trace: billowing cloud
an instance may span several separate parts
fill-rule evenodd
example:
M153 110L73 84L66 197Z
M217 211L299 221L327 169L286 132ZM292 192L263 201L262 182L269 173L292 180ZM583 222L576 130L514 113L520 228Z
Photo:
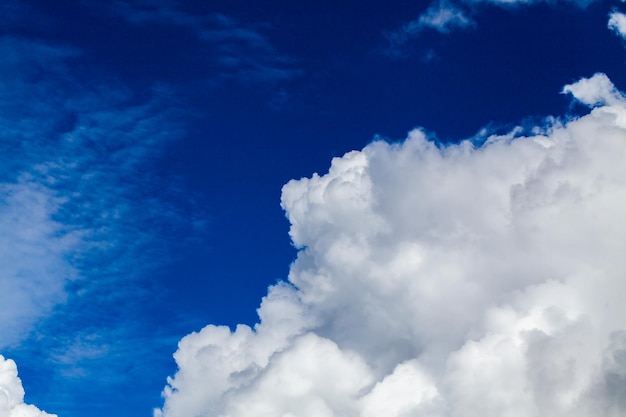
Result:
M608 28L614 31L618 35L622 38L626 38L626 15L618 11L614 11L609 14Z
M17 367L14 361L10 359L6 359L0 354L0 417L56 417L56 415L50 414L40 410L36 407L32 405L24 403L24 397L25 393L20 379L18 376Z
M549 122L522 134L486 137L479 147L476 140L441 146L420 130L415 130L401 143L377 142L333 160L327 174L291 181L283 188L282 203L291 224L291 240L300 250L286 282L271 286L258 311L260 320L253 328L241 324L235 329L211 325L182 339L175 357L179 368L163 392L165 404L154 416L183 417L202 415L225 417L313 417L524 416L623 416L626 412L626 308L622 297L626 290L626 221L623 215L626 198L626 101L602 73L563 88L578 100L594 107L583 117Z

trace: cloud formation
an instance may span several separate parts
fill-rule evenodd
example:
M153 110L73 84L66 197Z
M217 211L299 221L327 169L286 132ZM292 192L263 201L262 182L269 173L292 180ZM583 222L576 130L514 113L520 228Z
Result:
M150 308L143 301L154 298L144 280L148 271L167 262L172 243L161 237L185 235L181 239L197 237L191 224L196 218L191 205L179 205L179 191L169 179L154 177L150 164L159 159L165 147L179 136L180 109L173 95L164 86L156 86L142 95L112 81L105 81L82 65L73 65L81 56L81 51L55 43L15 36L0 36L0 52L5 58L0 65L0 178L0 353L15 358L26 372L34 368L27 359L35 360L37 372L46 376L51 387L44 395L55 396L55 408L74 401L75 384L81 387L116 383L131 376L118 370L140 355L146 339L145 319L135 313L141 308ZM123 359L111 361L109 355L125 352ZM150 334L152 349L158 337L153 330Z
M403 143L377 142L333 160L328 173L291 181L283 188L282 203L291 224L291 240L300 250L286 282L271 286L258 311L260 320L253 328L240 324L236 329L210 325L181 339L175 358L179 368L163 392L165 403L154 415L160 417L216 416L223 417L327 417L510 416L623 416L626 412L626 308L624 303L626 264L626 222L622 213L626 197L626 101L602 73L563 88L592 109L579 118L548 122L524 135L489 136L480 147L468 140L452 145L438 145L421 130L413 130Z
M609 14L608 28L612 30L619 36L624 39L626 39L626 15L618 11L614 11Z
M139 210L136 204L151 187L149 180L136 174L145 162L155 157L163 145L174 137L176 130L162 110L159 97L138 103L131 93L118 86L107 86L94 83L88 89L75 79L68 63L81 52L64 47L16 37L0 37L0 51L9 58L2 62L0 69L5 76L0 84L2 95L0 102L0 147L2 151L0 175L0 266L0 301L3 307L0 313L0 348L13 344L27 337L35 322L51 312L52 308L66 301L66 286L71 283L84 297L111 282L109 273L132 256L134 261L142 258L136 250L154 238L154 231L144 232L127 220L131 215L136 221L146 215L167 217L167 205L153 199ZM94 262L108 265L93 268ZM121 242L130 236L129 243Z
M6 359L0 354L0 417L56 417L56 415L50 414L40 410L32 405L24 403L24 390L20 379L18 376L17 367L14 361L10 359Z

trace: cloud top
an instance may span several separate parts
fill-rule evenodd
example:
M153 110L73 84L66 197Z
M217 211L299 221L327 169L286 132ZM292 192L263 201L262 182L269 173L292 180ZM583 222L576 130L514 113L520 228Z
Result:
M289 273L289 282L273 286L259 308L260 322L253 328L241 325L234 330L211 325L182 339L175 356L179 369L164 391L165 404L155 416L178 417L197 415L240 417L412 416L621 416L626 412L623 391L626 381L626 310L621 298L626 290L624 260L626 225L621 211L626 202L626 102L602 73L564 88L581 102L598 106L580 118L534 129L543 133L526 136L492 136L480 148L467 141L440 147L419 130L412 131L403 143L378 142L333 160L328 173L290 182L283 188L282 203L291 224L290 235L300 251Z
M0 354L0 417L57 417L56 415L50 414L40 410L32 405L24 403L24 390L20 379L18 376L17 367L14 361L10 359L6 359Z

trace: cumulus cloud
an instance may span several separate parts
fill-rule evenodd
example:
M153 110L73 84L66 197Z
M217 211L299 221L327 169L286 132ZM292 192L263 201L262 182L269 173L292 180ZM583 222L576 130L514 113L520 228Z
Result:
M0 417L56 417L56 415L50 414L40 410L33 405L23 403L25 393L20 379L18 376L17 367L14 361L10 359L6 359L0 354Z
M614 11L609 14L608 28L614 31L618 35L622 38L626 39L626 15L620 12Z
M626 102L602 73L563 88L581 102L595 106L586 116L536 127L531 135L492 136L478 148L470 141L442 146L417 129L402 143L377 142L333 160L328 173L291 181L283 188L282 203L291 224L290 235L299 252L290 270L289 282L271 286L258 311L261 321L253 328L241 325L234 330L211 325L182 339L175 357L179 370L164 390L165 405L154 414L160 417L217 416L221 417L442 416L623 416L626 412L626 308L623 302L626 268L626 222L623 215L626 193Z
M582 79L575 83L568 85L563 88L562 93L567 94L572 94L576 100L588 106L607 105L615 105L624 101L624 95L616 88L608 77L602 73L597 73L590 78Z

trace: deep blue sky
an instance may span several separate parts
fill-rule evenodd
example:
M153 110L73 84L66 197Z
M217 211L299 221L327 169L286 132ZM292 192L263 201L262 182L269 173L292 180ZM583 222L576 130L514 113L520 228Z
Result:
M608 12L622 4L599 0L584 8L569 2L503 7L486 3L459 3L474 24L444 33L428 27L399 44L389 40L406 24L418 18L431 4L425 1L347 2L230 1L226 2L184 1L10 0L0 7L2 102L2 180L9 185L39 162L80 160L81 170L48 173L63 179L45 184L64 201L53 217L58 223L80 229L98 230L90 245L63 254L80 277L64 283L66 297L19 329L20 337L0 344L0 353L16 360L26 391L26 401L60 416L145 416L161 404L160 391L175 368L171 355L180 337L207 324L256 323L256 310L269 285L285 278L296 253L288 238L289 225L280 206L281 186L291 180L327 171L331 158L365 146L377 136L401 141L410 129L420 125L444 143L472 137L485 125L502 132L526 120L578 111L560 91L562 86L601 70L619 87L626 88L625 53L620 38L607 29ZM77 148L59 146L60 138L87 132Z

